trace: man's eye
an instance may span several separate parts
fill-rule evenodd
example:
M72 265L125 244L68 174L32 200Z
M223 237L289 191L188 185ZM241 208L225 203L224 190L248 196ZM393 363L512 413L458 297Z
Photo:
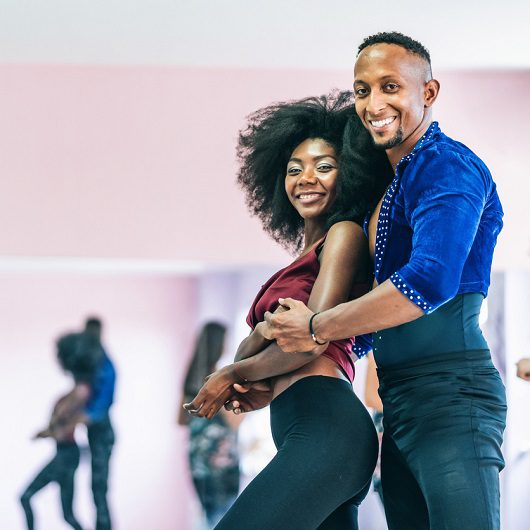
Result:
M356 88L354 92L356 97L361 97L365 96L368 92L366 88Z
M388 83L385 85L385 89L392 91L397 90L399 87L400 86L395 83Z

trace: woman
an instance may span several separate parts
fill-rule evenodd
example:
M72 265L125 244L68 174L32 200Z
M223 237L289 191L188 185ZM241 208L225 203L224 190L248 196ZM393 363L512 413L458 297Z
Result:
M30 501L36 493L52 482L57 482L59 486L64 520L75 530L83 530L73 511L74 485L75 473L80 461L80 451L75 439L75 426L85 419L84 409L91 392L91 385L96 365L103 353L98 340L83 333L72 333L61 337L57 342L57 358L63 370L72 374L75 383L73 389L58 400L54 407L48 426L35 435L33 439L52 438L56 441L56 454L52 459L36 476L27 487L21 496L21 503L25 513L28 530L34 530L34 517Z
M239 491L240 474L237 447L237 428L242 419L224 409L210 421L199 417L189 417L180 406L179 411L178 424L189 426L189 461L191 474L196 491L210 528L213 528L233 503ZM184 385L182 403L194 397L200 389L207 375L214 371L223 351L226 329L224 325L214 322L209 322L204 325L198 337L193 356L184 381Z
M353 355L365 354L362 341L344 340L322 345L317 353L284 354L274 342L267 341L260 332L265 311L279 310L277 298L289 296L304 300L317 312L359 296L368 290L370 283L369 263L366 239L360 225L366 212L373 206L392 174L384 153L376 151L357 117L347 92L335 95L270 106L252 115L247 129L240 135L239 152L241 167L238 179L245 191L251 211L260 218L266 231L281 244L300 254L294 262L274 275L263 287L254 302L247 319L254 331L238 347L235 362L212 375L192 402L185 406L191 414L211 418L224 403L233 398L233 386L244 392L247 383L271 378L270 391L260 394L255 389L237 395L235 407L245 412L271 402L271 427L278 453L244 491L219 524L217 529L328 529L357 528L357 509L368 490L377 455L377 437L369 414L353 392L351 385L354 376Z

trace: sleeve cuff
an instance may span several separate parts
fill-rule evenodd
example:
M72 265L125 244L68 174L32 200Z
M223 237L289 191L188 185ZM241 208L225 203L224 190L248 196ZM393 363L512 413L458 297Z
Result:
M358 359L360 359L368 354L372 349L372 344L371 335L361 335L355 337L355 342L352 347L352 352L356 355Z
M408 285L402 277L396 272L390 276L390 280L394 285L402 294L426 313L428 314L434 310L434 307L426 301L424 297L417 291Z

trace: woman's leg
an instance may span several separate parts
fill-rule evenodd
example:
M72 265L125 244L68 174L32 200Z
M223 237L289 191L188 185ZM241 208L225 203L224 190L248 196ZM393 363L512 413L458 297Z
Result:
M70 526L76 530L83 530L80 524L73 513L74 486L75 472L79 464L80 455L78 446L75 444L71 444L61 449L62 454L59 483L61 494L61 502L64 519Z
M274 458L243 492L217 526L217 530L239 530L243 527L247 530L315 530L332 515L348 521L346 528L356 529L356 508L368 490L378 451L375 429L368 413L346 381L324 376L311 376L298 381L274 400L271 406L271 420L274 439L279 450Z
M28 530L33 530L34 526L34 517L30 501L32 496L49 484L51 482L57 480L58 474L58 458L59 452L57 452L53 459L40 471L27 487L20 497L20 501L25 513Z

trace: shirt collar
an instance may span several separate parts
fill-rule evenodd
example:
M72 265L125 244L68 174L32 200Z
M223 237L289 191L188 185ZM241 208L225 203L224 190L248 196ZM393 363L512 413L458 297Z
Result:
M397 165L396 169L403 164L410 162L415 155L418 151L431 143L435 135L440 132L440 128L437 121L433 121L427 130L424 134L416 144L413 150L402 158Z

